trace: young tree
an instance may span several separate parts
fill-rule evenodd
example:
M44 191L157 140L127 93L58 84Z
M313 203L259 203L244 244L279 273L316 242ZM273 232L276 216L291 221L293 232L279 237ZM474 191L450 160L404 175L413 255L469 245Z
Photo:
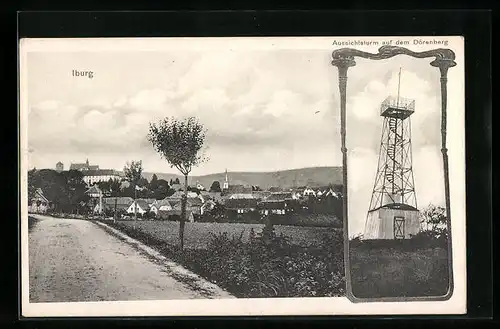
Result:
M218 181L213 181L213 182L210 188L210 192L221 192L220 182Z
M183 250L184 242L184 228L186 219L186 206L188 187L188 176L194 166L196 166L205 160L201 154L201 150L205 140L205 130L202 124L194 117L191 117L183 120L174 118L166 118L157 123L150 123L148 138L157 152L169 163L171 167L179 170L184 176L184 193L181 204L181 213L179 233L180 243L180 249Z
M69 205L71 212L76 210L78 214L80 207L80 202L85 201L85 192L87 188L85 183L83 180L83 172L76 170L69 170L69 171L61 173L66 179L66 186L68 191Z
M134 220L137 220L137 206L135 202L136 202L137 196L137 190L140 189L138 185L138 184L142 177L142 161L130 161L132 162L126 164L124 168L124 173L126 178L130 183L134 190Z

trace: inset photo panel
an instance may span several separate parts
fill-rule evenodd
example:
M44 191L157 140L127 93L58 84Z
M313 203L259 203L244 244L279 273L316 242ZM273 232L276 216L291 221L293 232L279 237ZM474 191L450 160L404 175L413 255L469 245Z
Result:
M344 163L344 184L347 188L344 219L347 225L346 262L347 295L354 301L382 301L449 300L457 287L462 291L465 278L464 268L465 196L464 87L463 39L458 37L421 38L383 38L374 42L365 42L351 48L340 47L332 52L332 64L338 68L342 118L342 135ZM453 256L459 254L460 260Z

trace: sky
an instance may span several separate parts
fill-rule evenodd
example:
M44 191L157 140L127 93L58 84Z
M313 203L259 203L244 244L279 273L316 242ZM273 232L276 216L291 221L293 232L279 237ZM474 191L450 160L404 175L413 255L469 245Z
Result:
M330 64L330 53L323 50L244 51L221 49L211 49L202 51L138 52L28 53L29 127L29 166L54 168L56 162L61 161L67 166L72 162L84 162L86 158L103 168L122 169L128 160L143 160L144 171L175 172L153 149L146 138L149 123L168 116L195 116L207 128L206 154L210 160L192 170L195 175L222 172L227 168L231 171L270 171L315 166L341 166L338 143L338 113L331 90L336 87L335 70ZM94 71L93 79L70 76L73 69Z
M398 95L399 70L401 67L400 96L415 100L415 112L410 116L411 124L412 162L418 208L423 209L431 204L444 206L444 178L441 151L440 121L441 117L440 75L439 70L429 65L430 60L416 60L410 57L401 56L385 61L371 61L358 59L355 67L349 69L348 84L346 130L346 142L348 150L349 233L350 237L363 234L366 217L374 184L379 154L383 119L380 115L380 107L385 98Z
M314 166L341 166L339 94L337 69L331 65L331 49L320 48L294 49L252 49L227 46L202 49L175 49L148 51L133 49L125 51L29 52L27 56L28 124L29 168L54 168L57 161L63 162L66 168L72 163L86 160L103 168L121 169L129 160L142 160L145 172L176 172L153 149L147 140L148 124L168 116L182 117L195 116L208 129L204 152L209 160L193 169L192 175L200 175L228 171L271 171ZM379 114L381 102L388 96L397 94L398 72L402 67L401 97L416 99L416 107L412 119L413 165L418 205L420 209L431 203L444 205L443 174L440 149L440 103L439 70L429 65L430 60L417 60L402 55L386 61L372 61L357 59L357 65L349 69L347 93L347 130L349 201L349 236L362 233L374 182L378 158L382 119ZM93 71L93 78L72 77L72 70Z

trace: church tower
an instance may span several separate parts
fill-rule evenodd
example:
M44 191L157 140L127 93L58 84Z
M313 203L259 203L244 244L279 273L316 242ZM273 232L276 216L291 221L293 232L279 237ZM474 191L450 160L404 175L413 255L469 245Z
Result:
M223 184L223 190L227 190L229 188L228 175L227 169L226 168L225 175L225 180Z

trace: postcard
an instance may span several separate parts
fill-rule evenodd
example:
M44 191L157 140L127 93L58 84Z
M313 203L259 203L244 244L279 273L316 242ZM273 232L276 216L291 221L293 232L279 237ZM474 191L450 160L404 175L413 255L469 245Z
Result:
M461 36L421 37L331 37L153 38L20 39L20 87L21 277L21 315L25 317L342 315L466 314L464 40Z

